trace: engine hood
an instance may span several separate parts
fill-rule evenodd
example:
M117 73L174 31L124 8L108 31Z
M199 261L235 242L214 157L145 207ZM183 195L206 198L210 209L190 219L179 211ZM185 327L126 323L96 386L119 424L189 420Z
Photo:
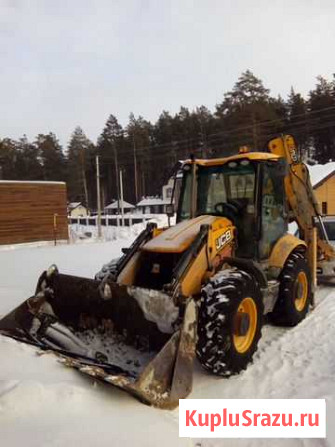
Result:
M232 224L230 220L223 217L204 215L205 216L200 216L193 219L184 221L164 231L156 237L152 239L143 246L141 250L153 252L180 253L187 249L200 231L200 225L207 224L217 227L217 229L232 226Z

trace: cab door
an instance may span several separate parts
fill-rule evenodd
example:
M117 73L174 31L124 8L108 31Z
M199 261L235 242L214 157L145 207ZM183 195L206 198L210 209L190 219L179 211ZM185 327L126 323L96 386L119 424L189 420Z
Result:
M272 162L264 163L262 168L261 183L260 217L261 221L261 230L259 246L259 258L263 260L268 258L274 245L280 237L281 237L288 231L288 223L285 199L284 178L284 171L281 162Z

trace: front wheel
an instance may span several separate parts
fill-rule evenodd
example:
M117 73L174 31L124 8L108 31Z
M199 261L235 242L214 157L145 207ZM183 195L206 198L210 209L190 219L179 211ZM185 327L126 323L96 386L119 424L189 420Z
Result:
M248 273L235 268L231 268L217 273L202 290L199 315L198 332L197 357L204 368L215 374L228 377L245 369L251 361L261 335L263 311L263 303L260 289L254 277Z

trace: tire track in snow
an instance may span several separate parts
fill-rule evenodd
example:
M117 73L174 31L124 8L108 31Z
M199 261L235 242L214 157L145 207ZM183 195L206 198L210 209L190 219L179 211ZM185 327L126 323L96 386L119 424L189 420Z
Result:
M8 381L1 381L2 383L2 387L0 383L0 399L7 394L12 391L19 386L20 382L21 381L15 380L12 380Z

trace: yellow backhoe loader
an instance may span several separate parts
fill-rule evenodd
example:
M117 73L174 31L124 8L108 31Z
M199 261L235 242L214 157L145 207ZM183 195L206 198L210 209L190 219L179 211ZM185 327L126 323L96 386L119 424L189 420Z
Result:
M54 265L41 275L34 295L0 321L0 333L54 352L62 363L128 391L144 402L163 408L172 408L178 405L179 398L185 398L191 392L193 361L196 356L203 367L214 374L226 377L240 372L250 363L260 338L264 314L275 324L293 326L300 322L313 304L318 275L333 279L335 264L335 252L328 242L310 181L307 167L300 161L294 140L290 135L270 140L266 152L248 152L244 149L237 155L226 158L204 160L191 158L182 165L183 176L175 226L163 228L150 224L114 264L101 281L60 274ZM299 228L299 238L288 233L288 224L295 220Z

